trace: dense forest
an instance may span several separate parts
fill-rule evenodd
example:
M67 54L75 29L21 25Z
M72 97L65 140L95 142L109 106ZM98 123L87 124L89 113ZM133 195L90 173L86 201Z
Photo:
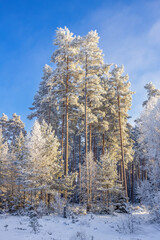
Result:
M160 125L160 91L150 82L144 86L148 94L147 99L143 104L143 109L138 119L135 120L135 126L130 125L128 112L132 104L132 94L128 75L124 73L124 66L104 62L104 55L98 45L99 37L96 31L91 31L85 36L76 36L66 28L57 28L54 44L57 48L51 56L51 66L44 64L43 75L38 90L35 95L28 119L35 119L34 125L28 134L19 116L14 114L10 120L4 113L0 119L0 206L1 210L10 212L27 211L32 209L36 210L40 208L53 212L61 209L65 217L67 216L67 208L69 204L85 208L87 212L100 213L109 213L113 211L126 212L128 204L144 204L152 212L155 219L160 217Z

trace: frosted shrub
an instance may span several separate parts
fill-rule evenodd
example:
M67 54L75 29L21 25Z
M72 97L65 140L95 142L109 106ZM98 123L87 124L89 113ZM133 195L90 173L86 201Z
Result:
M38 216L41 217L44 215L47 215L48 214L48 210L46 204L42 201L40 201L40 202L37 209Z
M58 215L62 216L64 212L64 208L66 204L65 203L65 199L63 198L61 198L60 194L57 193L54 198L54 202L51 204L51 208L53 208L54 212Z
M93 235L92 237L88 237L85 232L77 232L77 233L73 235L70 239L71 240L94 240L94 239Z
M154 202L154 203L153 207L151 211L152 215L152 221L155 221L160 224L160 192L159 190L153 200Z
M32 230L35 234L39 232L40 224L38 222L38 216L36 212L37 211L32 210L31 212L30 210L29 216L30 220L29 218L29 225L32 229Z
M135 232L135 229L137 229L137 226L135 226L135 222L136 224L134 216L133 217L132 213L128 213L130 214L127 214L127 218L123 219L122 217L120 225L117 225L118 229L119 232L124 234L133 233Z
M86 215L87 214L86 210L86 206L84 205L85 206L81 205L75 205L71 206L71 204L68 208L68 209L70 213L70 215L74 215L72 214L77 215Z

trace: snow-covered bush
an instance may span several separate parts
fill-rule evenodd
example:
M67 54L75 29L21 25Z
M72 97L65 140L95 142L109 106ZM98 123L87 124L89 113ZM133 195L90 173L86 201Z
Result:
M46 205L43 201L40 201L39 205L38 206L36 211L39 217L43 217L41 216L46 215L48 214L48 209Z
M91 237L87 236L85 232L77 232L77 233L73 235L70 239L71 240L94 240L93 236Z
M119 195L116 200L114 204L113 203L114 211L115 211L119 213L127 213L129 212L128 205L126 199L126 198L123 194L123 193L120 194L119 192Z
M124 218L124 216L121 217L121 221L120 224L117 225L117 229L118 227L117 231L124 234L133 233L134 233L137 228L137 225L136 224L134 215L131 213L130 212L127 216L127 218Z
M151 215L151 220L154 221L156 221L159 225L160 223L160 192L159 190L153 199L153 205L150 211Z
M29 226L30 226L32 230L35 234L39 232L39 229L41 225L39 224L38 219L38 215L36 211L33 210L29 212Z
M51 203L50 207L54 212L54 213L58 215L63 216L64 210L65 205L66 207L66 201L63 197L62 199L59 193L57 193L57 195L56 193L54 197L54 201L55 202Z
M68 210L72 216L73 214L76 215L86 215L87 214L86 207L85 205L79 205L75 204L77 205L70 205L68 206Z

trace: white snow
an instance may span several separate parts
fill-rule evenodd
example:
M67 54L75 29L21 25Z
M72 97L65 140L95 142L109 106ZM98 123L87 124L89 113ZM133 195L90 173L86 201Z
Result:
M0 240L38 240L160 240L160 231L156 225L149 222L149 214L145 211L138 209L131 214L117 214L112 216L110 215L95 215L89 214L84 216L78 216L74 218L69 218L65 219L61 217L53 215L45 216L37 220L40 226L39 231L35 234L30 226L30 222L29 217L25 216L13 216L5 214L0 215Z

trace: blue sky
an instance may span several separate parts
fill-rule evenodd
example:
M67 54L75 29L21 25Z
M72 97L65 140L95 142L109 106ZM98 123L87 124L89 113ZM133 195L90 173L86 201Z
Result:
M50 64L50 58L54 50L53 42L56 28L67 26L71 31L77 35L84 35L91 30L97 30L100 37L100 46L103 50L106 63L115 63L119 65L124 64L125 70L129 75L131 84L131 89L136 92L133 98L133 105L130 113L134 120L139 114L142 108L141 106L146 96L143 86L151 80L160 89L160 1L154 0L147 1L139 0L129 1L123 0L119 1L109 0L84 0L78 1L74 0L60 1L47 0L43 1L39 0L0 0L0 114L4 113L11 117L14 112L20 115L25 124L27 129L30 129L32 123L26 117L30 112L28 108L32 104L34 95L37 90L42 74L42 70L45 63Z

